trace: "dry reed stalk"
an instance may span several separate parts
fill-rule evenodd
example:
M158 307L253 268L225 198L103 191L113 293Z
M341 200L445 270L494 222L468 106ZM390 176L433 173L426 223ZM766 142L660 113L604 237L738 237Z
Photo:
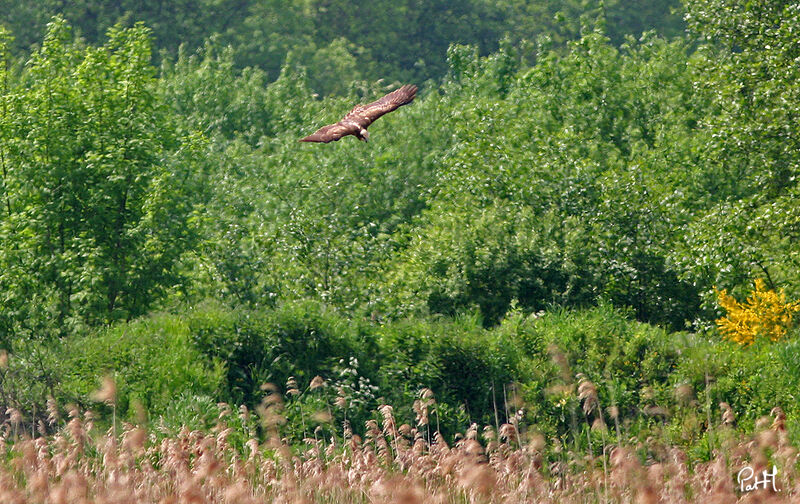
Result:
M529 433L522 444L511 441L521 438L516 425L510 422L497 427L473 425L450 447L438 431L428 435L408 422L399 427L392 407L381 407L382 423L367 422L364 441L352 432L343 443L308 437L302 447L291 447L277 435L279 424L272 423L279 417L283 399L268 393L261 407L274 410L262 418L268 428L265 442L251 437L238 449L232 439L241 420L228 411L209 432L183 430L167 437L124 422L120 432L92 430L93 415L71 409L68 423L50 435L32 439L14 432L8 419L0 439L0 502L16 504L40 503L249 504L260 502L293 503L506 503L531 502L574 504L586 502L684 504L691 502L723 503L734 502L788 503L799 501L800 481L795 469L799 453L785 434L785 414L779 409L760 422L753 436L735 432L730 421L722 421L713 460L690 467L688 453L655 437L640 444L613 445L606 468L587 456L562 450L554 459L555 444L548 446L541 434ZM761 472L775 464L779 465L778 492L762 490L743 494L735 484L735 472L746 464ZM591 387L580 389L585 409ZM594 431L606 428L596 417ZM653 457L645 462L639 454L645 451ZM588 410L597 413L598 404Z

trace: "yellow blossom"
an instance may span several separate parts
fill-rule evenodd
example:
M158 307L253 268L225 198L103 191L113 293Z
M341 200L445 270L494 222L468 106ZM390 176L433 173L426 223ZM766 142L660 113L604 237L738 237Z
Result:
M778 292L771 290L767 290L763 279L755 279L755 288L745 302L741 303L727 293L726 289L720 290L715 289L719 305L727 312L726 316L720 318L716 321L719 329L725 337L744 346L752 344L757 337L766 337L773 341L777 341L784 337L787 331L792 325L794 312L800 311L800 302L787 302L783 288Z

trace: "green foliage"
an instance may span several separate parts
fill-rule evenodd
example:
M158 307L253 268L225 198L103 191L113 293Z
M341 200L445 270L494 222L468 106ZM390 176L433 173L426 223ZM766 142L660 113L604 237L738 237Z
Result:
M507 32L513 36L535 41L539 36L544 35L560 44L579 38L591 20L601 17L608 35L615 45L623 44L627 36L639 37L643 32L654 30L662 36L669 38L680 36L686 26L682 18L681 2L672 0L657 2L652 2L645 0L602 0L545 0L534 2L518 0L504 0L497 3L503 6L507 15L506 22L514 27Z
M64 346L61 341L45 345L40 341L22 339L13 343L14 353L5 353L5 363L0 368L0 399L7 408L13 407L24 413L24 420L32 425L31 419L45 417L47 397L63 397L60 387L66 370L64 355Z
M531 380L523 383L523 394L530 409L528 418L545 432L574 432L575 417L582 416L576 390L579 374L596 385L605 422L611 423L609 408L616 408L622 420L629 422L640 419L643 412L653 405L665 406L671 404L670 381L679 361L680 351L680 336L651 326L630 321L625 315L607 306L602 306L586 311L561 311L547 312L542 317L519 320L509 319L504 324L511 324L529 361L528 365L534 374Z
M687 270L706 286L706 300L712 302L711 286L731 288L741 295L755 276L766 278L770 288L785 287L791 297L798 294L797 254L793 245L797 219L796 205L789 204L797 195L798 139L793 123L800 107L800 96L794 82L797 78L797 33L800 28L800 18L797 7L789 2L747 2L735 0L692 0L686 2L689 24L703 42L694 57L693 64L697 69L697 90L711 103L711 110L704 120L707 142L697 161L717 183L715 198L718 203L693 221L682 250Z
M181 50L174 62L166 61L162 63L159 91L159 98L170 106L171 110L179 124L179 131L184 134L199 132L218 141L238 138L253 146L257 145L261 137L274 135L273 117L276 113L271 109L266 88L266 77L262 71L248 69L239 74L234 68L232 48L220 48L218 43L211 41L192 55Z
M687 0L688 23L696 39L677 37L683 26L670 2L564 1L357 2L260 0L198 4L202 14L190 19L183 4L56 5L50 2L0 7L0 18L18 31L0 31L0 345L11 352L10 365L0 370L2 400L42 419L46 396L84 403L107 371L116 377L118 413L131 419L138 401L172 429L184 422L206 428L227 411L218 401L258 407L268 381L285 394L286 435L295 441L319 432L336 437L347 422L358 433L380 402L392 403L408 418L421 388L429 387L437 400L435 419L449 435L474 422L491 424L520 416L531 428L581 447L601 434L588 428L603 417L612 438L638 436L657 428L702 456L712 456L716 440L706 433L727 401L748 425L776 404L795 415L790 399L796 386L795 338L734 353L713 331L691 335L671 331L706 328L718 316L710 296L715 286L739 296L755 276L794 299L800 295L798 238L797 51L798 9L788 1ZM329 145L298 144L298 138L395 88L397 80L423 84L416 101L373 124L367 145L349 138ZM41 44L24 53L48 9L64 10L80 40L61 17L53 19ZM596 386L599 409L586 408L587 381ZM157 72L150 44L166 49ZM121 27L142 17L152 26ZM242 421L241 440L255 424ZM173 314L146 316L168 306ZM318 374L327 385L309 387Z
M165 411L178 395L218 396L224 385L225 362L204 358L201 352L192 345L190 321L184 318L164 314L155 316L95 333L70 339L64 346L66 352L63 365L65 372L60 385L62 401L84 403L99 386L101 377L108 374L114 379L118 392L116 400L119 416L134 418L139 407L148 412L159 413Z
M73 403L111 415L111 406L92 399L104 376L112 376L116 384L116 413L120 418L137 419L142 411L168 431L184 425L209 429L235 405L245 404L251 412L264 398L263 383L273 383L284 400L280 412L287 420L281 434L297 441L318 434L338 437L345 423L358 434L379 404L392 404L397 414L413 419L413 405L423 388L430 388L436 401L428 421L448 437L476 422L482 426L508 422L514 415L528 429L580 445L586 441L584 428L602 416L609 429L607 442L645 435L653 429L663 429L670 440L683 446L701 447L707 414L718 424L720 401L732 405L740 425L751 429L756 419L778 406L794 416L798 374L797 343L793 338L773 345L753 345L744 351L727 342L667 331L631 320L628 315L605 305L584 311L560 310L527 316L517 309L494 328L484 329L479 317L408 319L378 326L348 319L317 303L289 303L273 309L245 310L206 304L179 314L161 314L50 345L20 341L0 372L0 394L6 403L23 411L26 423L45 416L45 400L51 396L61 405ZM596 386L599 409L585 413L576 387L585 380ZM235 437L245 439L257 430L257 419L243 416ZM310 387L314 376L322 377L324 384Z
M503 396L505 388L511 383L522 379L518 347L514 341L507 339L503 333L485 331L476 317L461 317L455 320L407 320L384 326L378 331L381 365L380 370L379 389L388 404L394 404L400 414L412 416L411 406L422 388L431 388L439 407L439 428L449 435L464 429L469 422L494 423L495 407L501 411L503 420L507 417Z
M5 210L0 220L3 307L0 313L3 339L13 330L41 337L52 329L62 334L84 325L134 317L145 313L167 286L177 281L175 266L182 252L193 244L190 191L195 187L187 178L195 171L196 141L178 139L168 126L162 105L155 99L148 32L144 27L109 30L109 41L104 47L80 49L72 43L69 28L61 19L53 19L42 48L33 54L23 74L9 84L3 94L3 154Z
M689 341L675 375L677 382L689 384L696 393L698 401L716 412L720 402L727 402L740 417L740 423L752 426L755 420L768 414L775 407L780 407L792 418L796 413L796 392L798 384L797 357L798 341L792 339L772 344L754 344L744 350L734 342L712 342L704 338L694 338Z
M159 418L159 428L173 433L178 432L183 428L195 431L212 429L219 421L221 409L215 398L207 395L195 395L182 393L174 396Z
M429 206L408 230L408 245L391 264L386 297L391 313L428 312L451 313L478 306L488 325L497 322L514 298L527 310L536 311L553 304L584 306L604 297L619 306L634 306L637 318L681 328L698 314L698 288L682 278L672 259L674 244L699 202L693 196L699 193L690 167L674 169L691 159L701 137L691 138L703 103L692 101L692 83L682 42L668 43L649 34L641 42L629 41L620 51L609 45L601 32L593 32L571 45L568 54L543 49L534 68L515 72L511 49L484 59L468 47L452 46L449 56L453 71L445 90L459 104L448 125L457 141L441 161Z
M151 28L158 54L169 59L178 54L180 45L190 52L201 47L209 38L218 37L233 46L238 68L259 67L272 79L276 78L288 55L308 67L313 90L325 94L346 92L353 79L423 82L441 77L447 72L446 51L451 43L476 45L484 55L497 49L500 40L509 35L515 45L528 46L541 35L548 34L561 45L580 36L584 20L604 16L610 37L615 44L623 43L626 35L639 36L642 32L653 29L666 36L679 35L683 29L678 0L659 2L605 0L584 0L523 2L516 0L493 2L485 0L430 0L425 2L376 0L371 1L307 0L288 2L277 0L204 0L200 2L170 2L162 0L105 2L97 0L65 3L52 0L34 0L24 3L7 0L0 0L0 22L18 35L12 49L15 54L22 54L35 45L51 16L60 14L90 44L102 44L107 29L118 23L128 26L141 21Z
M201 46L204 39L215 33L224 32L229 26L242 24L245 11L240 0L212 0L197 2L158 0L123 0L116 2L107 2L100 0L89 0L78 2L62 2L55 0L33 0L23 3L7 0L0 2L0 22L17 33L16 50L25 51L39 43L41 34L52 17L58 15L74 26L78 34L90 44L101 44L108 29L117 24L129 26L141 21L152 29L157 48L167 50L174 55L180 44L185 43L194 48Z
M268 311L239 310L235 311L201 310L188 319L194 346L210 359L218 359L226 363L227 373L226 388L221 399L234 404L257 405L262 394L261 385L271 383L282 389L290 376L295 377L301 388L306 388L317 374L331 380L342 368L342 358L346 366L350 356L366 364L368 370L374 370L376 365L367 356L374 354L375 344L367 335L365 327L342 318L318 303L301 302L294 304L285 304Z
M110 376L116 384L115 406L117 416L131 420L140 419L140 411L157 415L166 411L178 395L218 396L223 389L225 368L223 363L206 358L192 345L187 321L178 316L159 315L78 336L69 336L56 342L44 342L21 339L14 341L14 350L9 356L7 369L0 370L0 393L5 404L25 412L27 422L47 417L46 402L51 397L62 409L71 403L84 408L92 407L103 413L110 413L111 406L93 400L93 393L99 389L103 376Z
M590 302L591 271L586 268L590 253L582 248L586 238L575 219L559 222L554 214L535 217L529 209L501 203L487 208L476 215L474 200L466 199L462 211L442 211L437 207L432 207L433 222L423 231L415 231L415 239L404 253L398 257L399 266L389 287L400 295L396 298L389 297L387 310L425 311L452 315L475 308L481 312L485 325L494 325L501 319L514 301L528 311L540 311L554 304L585 304ZM567 250L576 252L568 256Z

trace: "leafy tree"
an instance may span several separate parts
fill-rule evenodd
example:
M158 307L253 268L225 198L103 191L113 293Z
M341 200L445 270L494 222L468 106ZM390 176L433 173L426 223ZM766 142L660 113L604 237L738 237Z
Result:
M584 230L576 220L559 221L558 216L545 214L534 217L529 209L498 204L481 210L479 214L467 212L461 214L441 213L400 258L405 264L395 275L393 288L400 288L401 298L391 300L401 310L421 305L427 311L452 315L477 308L487 326L497 323L514 303L532 313L560 304L587 304L591 302L592 267L590 263L593 253L589 250L578 253L579 244L585 243Z
M725 287L742 296L754 277L764 278L772 291L784 286L791 297L800 292L796 246L798 214L795 205L789 203L798 193L798 133L793 126L800 112L800 95L795 84L799 76L796 61L798 54L797 33L800 28L800 11L790 1L688 0L686 4L689 25L701 43L692 61L697 68L695 89L711 105L701 124L707 144L698 151L698 164L714 183L713 204L691 224L685 245L681 247L686 273L703 287L707 304L713 305L712 286Z
M186 44L193 49L201 46L206 38L226 30L232 25L241 24L249 2L245 0L205 0L201 2L154 0L139 1L125 0L110 2L99 0L82 0L71 2L63 2L59 0L32 0L24 3L11 0L0 0L0 24L4 24L17 35L16 52L25 52L40 42L41 35L52 16L58 15L67 21L81 38L94 45L102 42L108 29L119 23L129 27L140 21L150 27L156 47L174 56L180 44Z
M800 53L797 46L797 31L800 24L800 11L792 1L687 0L689 25L707 44L702 47L702 82L713 94L718 113L709 118L709 125L715 132L713 153L733 176L748 184L743 189L747 195L762 189L772 196L795 184L800 136L792 126L800 113L800 92L794 84L800 76L795 60Z
M545 0L533 2L521 0L504 0L498 3L506 13L504 21L513 28L506 31L517 40L526 39L533 42L540 36L545 35L560 45L578 38L587 31L592 31L591 23L586 21L600 17L604 20L606 32L614 45L622 45L628 36L640 37L644 32L653 31L666 38L678 37L685 29L680 0L672 0L654 2L646 0L630 0L626 1L614 0Z
M23 54L36 44L50 16L58 14L65 18L89 44L100 44L107 29L117 23L129 26L141 21L151 28L158 57L163 53L171 60L183 45L190 53L203 45L205 40L218 35L235 49L237 68L259 67L274 81L289 54L308 67L312 88L322 94L343 93L353 79L423 82L440 78L447 72L446 51L451 43L474 45L484 56L497 49L500 40L507 36L528 55L532 42L542 35L548 35L560 46L581 36L585 20L603 16L607 21L607 31L614 44L622 44L629 33L635 36L652 29L665 36L679 35L684 29L678 0L662 2L604 0L545 0L534 2L515 0L492 2L485 0L428 0L424 2L388 0L346 2L341 0L307 0L288 2L276 0L204 0L200 2L154 0L106 2L95 0L68 2L52 0L34 0L27 2L0 0L0 24L5 24L17 35L14 54Z
M409 231L409 246L391 263L388 287L391 309L453 313L478 307L488 325L497 322L515 299L523 309L537 311L552 304L585 305L604 297L619 306L632 306L638 318L679 328L697 315L699 300L696 288L683 279L670 251L700 202L694 197L703 190L694 182L693 152L704 138L693 134L705 103L692 99L692 77L683 42L670 43L651 34L638 41L631 39L620 49L613 47L599 29L570 44L568 53L542 46L534 68L519 70L511 47L484 58L473 47L453 46L450 51L451 74L443 90L458 104L447 126L457 140L441 162L428 208Z
M49 26L42 48L32 55L22 75L6 89L3 99L8 108L2 126L7 209L0 223L2 238L0 284L5 297L1 317L4 331L29 330L37 333L52 325L60 333L82 325L130 318L145 312L167 287L176 281L176 265L183 251L193 243L190 197L196 140L179 140L170 129L164 109L154 98L154 70L150 64L149 31L143 27L110 29L108 43L102 47L82 49L70 41L70 27L57 17Z
M267 78L263 71L248 68L242 72L235 70L233 48L220 46L217 40L210 40L193 54L181 48L175 61L163 61L158 82L158 99L170 107L178 129L183 134L199 133L213 140L215 145L223 145L229 140L237 139L255 147L263 136L273 136L276 132L273 120L277 114L276 105L270 101L267 89Z

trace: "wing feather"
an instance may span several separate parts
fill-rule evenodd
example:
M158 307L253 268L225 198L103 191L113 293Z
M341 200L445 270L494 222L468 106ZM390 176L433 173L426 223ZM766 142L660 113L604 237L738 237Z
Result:
M353 128L340 122L339 122L322 127L314 133L304 138L300 139L301 142L319 142L326 143L338 140L344 136L352 134L356 131Z
M413 101L415 97L418 88L414 85L405 85L400 88L367 105L357 105L351 112L347 114L343 120L351 120L356 122L365 128L381 116Z

